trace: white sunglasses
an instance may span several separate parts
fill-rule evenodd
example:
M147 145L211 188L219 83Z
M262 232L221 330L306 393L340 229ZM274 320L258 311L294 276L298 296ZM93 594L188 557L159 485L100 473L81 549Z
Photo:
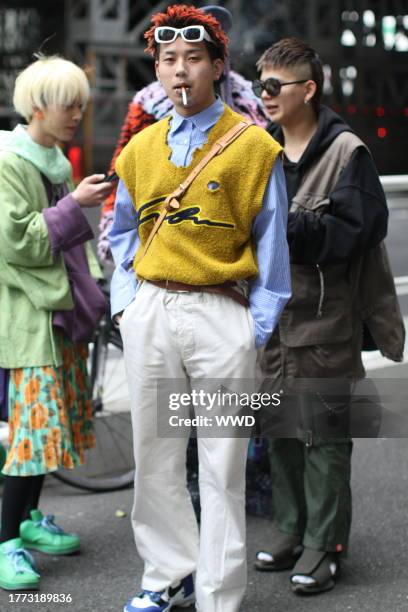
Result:
M170 43L174 42L179 34L185 42L199 42L206 40L211 43L213 41L205 29L202 25L188 26L181 28L176 28L168 26L161 26L156 28L154 32L155 43Z

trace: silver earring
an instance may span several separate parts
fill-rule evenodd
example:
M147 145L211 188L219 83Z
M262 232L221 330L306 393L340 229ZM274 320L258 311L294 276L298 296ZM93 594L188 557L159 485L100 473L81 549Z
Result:
M307 105L309 104L309 100L306 98L305 97L304 104Z

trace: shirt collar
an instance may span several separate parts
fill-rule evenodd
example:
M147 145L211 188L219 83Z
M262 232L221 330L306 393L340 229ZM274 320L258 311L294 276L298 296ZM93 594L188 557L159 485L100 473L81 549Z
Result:
M224 104L220 97L216 95L216 100L208 107L202 111L189 117L183 117L173 108L171 112L172 121L169 133L174 134L185 122L190 121L198 129L202 132L205 133L217 123L224 110Z

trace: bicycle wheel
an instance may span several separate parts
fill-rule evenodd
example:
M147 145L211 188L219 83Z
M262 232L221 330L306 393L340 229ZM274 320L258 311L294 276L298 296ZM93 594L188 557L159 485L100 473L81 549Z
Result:
M85 452L85 465L73 470L60 470L52 475L64 482L78 488L94 491L112 491L127 487L133 483L134 468L130 406L124 367L122 340L119 333L112 325L108 315L106 315L95 333L93 341L89 346L89 376L92 394L96 447Z

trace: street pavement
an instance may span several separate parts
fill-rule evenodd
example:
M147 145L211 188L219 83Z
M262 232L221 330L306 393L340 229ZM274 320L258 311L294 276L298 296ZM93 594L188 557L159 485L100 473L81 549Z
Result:
M248 517L248 588L241 612L408 612L408 606L408 515L407 511L408 451L408 440L359 439L355 441L353 472L354 515L349 556L343 563L341 577L333 591L315 597L299 598L291 593L288 582L289 572L273 574L256 572L252 567L252 561L257 550L268 547L269 520L255 517ZM66 557L56 557L34 553L42 577L40 594L72 594L72 603L10 603L8 593L0 591L0 611L5 612L94 612L122 611L124 602L138 590L142 569L141 560L136 553L129 519L133 493L131 489L112 493L90 493L80 491L62 483L51 477L47 477L41 503L44 512L55 514L58 522L66 528L75 531L81 536L82 550L80 554ZM127 515L120 519L115 514L118 509L124 511Z

